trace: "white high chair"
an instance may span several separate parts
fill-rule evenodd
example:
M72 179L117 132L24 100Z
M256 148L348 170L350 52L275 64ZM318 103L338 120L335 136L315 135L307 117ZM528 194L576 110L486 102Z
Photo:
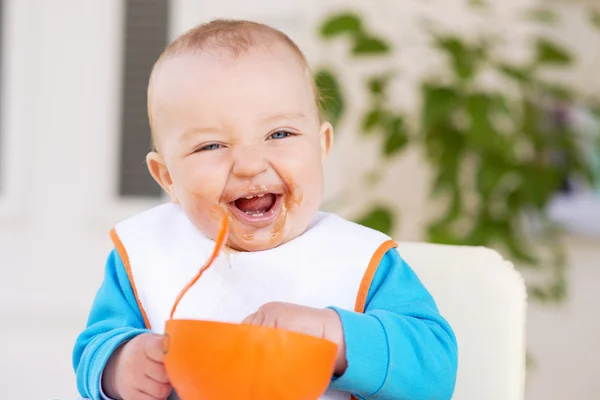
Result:
M443 316L449 321L457 336L459 357L457 382L453 400L520 400L524 399L526 350L525 339L526 307L526 288L521 275L497 253L487 248L437 245L420 243L399 243L398 250L405 261L410 265L433 296Z

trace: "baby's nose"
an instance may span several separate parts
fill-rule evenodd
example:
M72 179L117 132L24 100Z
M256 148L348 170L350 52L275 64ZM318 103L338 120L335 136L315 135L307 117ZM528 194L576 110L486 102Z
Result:
M246 147L237 149L237 150L234 154L234 161L232 170L233 174L239 177L253 177L265 171L268 167L268 163L265 155L258 146L246 146Z

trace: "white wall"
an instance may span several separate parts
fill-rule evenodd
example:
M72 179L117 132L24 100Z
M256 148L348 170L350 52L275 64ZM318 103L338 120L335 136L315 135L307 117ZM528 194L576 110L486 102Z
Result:
M580 238L570 240L568 246L571 269L569 275L569 299L559 306L544 306L537 304L532 304L529 309L528 336L529 349L535 360L535 365L528 376L528 400L562 399L593 400L600 398L600 367L598 363L600 328L600 320L597 308L600 303L600 239L590 240Z
M107 232L116 221L153 203L120 201L113 196L118 156L118 126L122 17L122 0L85 2L78 0L5 0L9 7L4 16L10 30L3 60L9 67L3 82L2 134L10 138L10 169L0 168L11 177L10 195L0 195L0 249L3 278L0 282L0 340L8 345L0 359L0 383L3 398L36 399L63 398L76 395L70 361L73 340L84 325L87 312L102 277L105 258L111 247ZM599 291L591 288L598 280L600 253L597 244L571 243L573 300L560 310L531 307L529 343L541 366L530 378L530 400L600 398L599 382L590 380L598 370L590 348L600 332L592 317ZM402 211L402 225L395 236L403 240L421 239L426 213L422 207L427 201L428 173L418 153L412 151L388 169L386 189L368 194L346 177L364 175L373 165L377 143L366 142L350 128L361 104L352 102L346 123L337 135L336 149L328 167L329 197L347 191L362 197L355 205L341 208L344 215L351 215L374 198L388 199ZM260 1L222 0L218 2L174 0L172 18L173 36L200 21L219 16L253 18L281 27L300 43L313 63L333 63L343 69L344 82L352 94L361 93L360 73L344 68L342 44L323 50L315 45L314 30L321 16L330 9L358 1ZM422 3L385 0L366 13L378 23L371 25L392 34L401 44L420 43L411 26L412 16L423 8ZM465 32L482 21L470 21L457 5L460 0L445 0L432 12ZM410 77L420 72L426 52L421 45L414 45L412 59L402 61L410 88ZM514 0L501 3L498 29L510 28L512 12L530 0ZM408 88L395 101L409 108L415 102Z
M600 398L600 368L596 355L600 353L598 338L600 334L600 320L597 306L600 302L600 226L590 226L584 229L595 236L583 237L577 233L573 234L567 244L569 260L572 267L569 274L569 299L561 306L544 306L537 304L530 306L529 317L528 344L536 363L529 376L528 393L531 400L554 399L574 399L591 400ZM600 101L600 90L600 29L594 29L587 21L587 12L590 6L600 11L599 2L582 0L578 1L553 1L547 2L560 18L560 23L546 32L571 50L578 61L572 73L556 77ZM596 219L600 210L596 207L596 212L587 214L590 220ZM573 227L582 226L582 222L575 217ZM581 205L588 203L583 199Z

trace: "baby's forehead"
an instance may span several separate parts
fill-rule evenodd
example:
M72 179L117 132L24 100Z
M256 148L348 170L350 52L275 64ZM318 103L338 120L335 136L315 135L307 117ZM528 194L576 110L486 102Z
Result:
M263 63L267 60L276 61L285 61L290 65L296 64L294 70L300 70L304 73L310 75L309 69L302 58L291 48L285 43L280 40L264 41L240 51L233 50L229 47L222 47L217 43L208 43L200 49L192 48L185 51L179 51L173 54L164 56L157 62L151 75L149 86L153 86L159 78L163 79L169 75L185 73L189 75L200 74L206 74L208 69L215 67L227 71L236 66Z
M238 55L219 49L206 49L201 52L185 53L163 59L153 72L148 92L149 112L155 107L167 100L181 100L194 89L193 95L196 97L205 93L212 96L233 95L252 86L259 91L265 90L293 90L290 96L308 92L312 99L316 99L313 80L309 69L295 56L294 52L281 43L275 43L268 47L260 46ZM229 93L219 93L228 89Z
M304 118L319 120L318 107L311 84L312 77L291 53L284 48L264 48L235 57L229 54L205 52L201 54L182 55L165 60L156 73L154 87L149 93L149 111L153 134L157 136L174 125L217 125L223 121L231 121L236 125L272 119L286 120Z
M260 50L236 58L222 53L180 56L165 61L154 77L152 87L149 91L149 103L167 103L176 104L188 99L214 101L224 98L234 98L246 95L251 91L254 96L288 96L287 101L294 101L291 97L314 97L310 74L288 53L272 50Z

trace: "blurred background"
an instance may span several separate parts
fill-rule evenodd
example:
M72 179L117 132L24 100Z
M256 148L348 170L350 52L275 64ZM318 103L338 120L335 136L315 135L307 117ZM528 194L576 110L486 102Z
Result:
M0 307L1 341L5 346L0 357L0 397L14 399L65 399L77 396L71 361L72 343L85 324L88 310L103 277L104 262L111 248L108 232L117 221L165 200L145 169L144 158L149 146L145 93L150 67L169 41L192 26L216 18L245 18L267 23L289 34L307 54L323 93L323 109L336 126L336 146L328 165L325 209L389 233L401 241L419 241L492 247L516 264L529 284L527 400L600 400L600 368L598 364L600 328L600 143L600 4L596 1L553 0L380 0L376 2L304 0L207 1L189 0L2 0L0 24Z

